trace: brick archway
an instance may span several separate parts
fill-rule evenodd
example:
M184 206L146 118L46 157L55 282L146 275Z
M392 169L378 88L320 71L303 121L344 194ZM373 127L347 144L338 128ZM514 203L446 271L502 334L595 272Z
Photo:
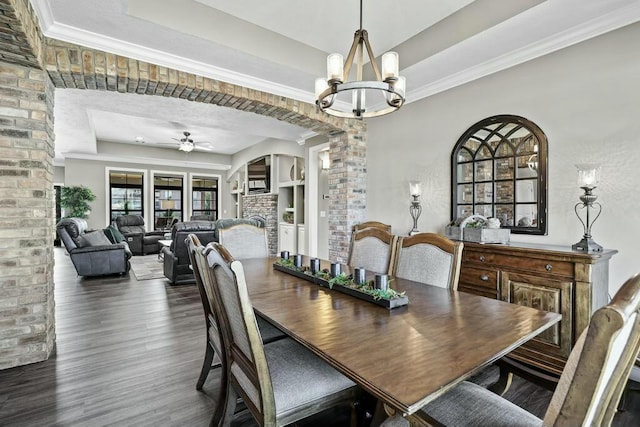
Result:
M0 297L0 305L4 310L3 321L11 330L1 338L0 369L46 360L55 347L53 260L54 213L53 176L54 141L53 126L54 88L73 88L125 92L156 96L166 96L232 108L269 117L299 126L330 137L332 167L329 175L331 200L329 213L331 258L345 263L348 252L351 226L364 219L366 175L366 126L364 122L337 118L318 113L314 105L172 69L43 37L29 0L8 0L0 3L0 13L3 17L3 36L0 42L0 118L0 149L3 159L0 165L0 173L4 178L0 184L0 206L4 214L0 226L0 256L3 260L0 269L0 286L5 291Z

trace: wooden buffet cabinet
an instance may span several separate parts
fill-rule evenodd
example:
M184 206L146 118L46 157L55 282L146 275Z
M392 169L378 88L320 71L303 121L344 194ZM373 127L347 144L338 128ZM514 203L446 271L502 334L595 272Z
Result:
M550 374L552 378L560 375L575 341L587 325L593 312L609 302L608 289L609 259L618 251L612 250L589 254L572 250L568 247L519 243L504 245L495 245L464 242L464 248L458 290L494 298L513 303L562 314L562 321L511 353L507 358L533 368L542 374Z

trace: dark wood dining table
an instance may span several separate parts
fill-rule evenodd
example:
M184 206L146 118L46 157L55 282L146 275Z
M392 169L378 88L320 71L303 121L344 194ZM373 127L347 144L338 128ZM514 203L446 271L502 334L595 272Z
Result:
M559 321L560 315L474 295L396 278L389 284L398 291L406 291L409 298L409 305L390 310L339 292L318 286L305 280L274 269L273 265L277 258L242 260L249 292L255 311L336 368L381 401L403 414L409 415L457 384ZM321 268L328 268L329 264L323 260Z

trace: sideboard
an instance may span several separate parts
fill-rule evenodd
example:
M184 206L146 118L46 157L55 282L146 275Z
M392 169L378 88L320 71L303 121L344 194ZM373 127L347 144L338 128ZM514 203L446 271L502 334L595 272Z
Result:
M609 249L598 253L588 253L573 251L570 247L519 243L497 245L464 242L464 246L458 290L494 298L513 303L562 314L562 321L508 355L508 359L553 378L559 377L569 354L580 333L585 329L593 312L609 302L608 290L609 260L618 251Z

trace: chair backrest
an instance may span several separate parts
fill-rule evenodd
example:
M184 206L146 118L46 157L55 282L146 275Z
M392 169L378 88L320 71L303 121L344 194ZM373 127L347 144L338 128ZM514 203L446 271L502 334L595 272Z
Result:
M589 325L579 338L569 357L544 418L544 425L554 426L597 425L610 425L631 370L640 350L640 319L638 315L640 308L640 274L626 281L608 305L596 311L593 315Z
M395 258L396 245L397 237L382 229L378 228L366 228L353 233L351 243L348 261L349 267L359 267L377 273L390 274L393 270L393 266L391 261Z
M170 248L171 251L178 260L178 264L187 264L190 259L189 250L185 242L185 241L190 234L196 235L201 244L205 245L215 240L215 222L209 221L190 221L186 222L179 222L174 225L171 232L171 236L172 242Z
M197 220L204 221L214 221L216 220L215 215L211 214L197 214L195 215L191 215L190 218L191 221L199 221Z
M242 263L233 259L228 251L220 243L212 243L207 246L206 253L209 267L203 277L204 281L211 281L215 295L214 301L226 351L226 362L228 366L229 380L242 398L256 420L261 420L260 425L275 425L276 412L273 388L262 341L251 302L250 302Z
M115 218L116 225L118 229L122 234L137 233L145 233L145 225L144 218L139 215L122 215Z
M368 221L358 224L357 224L353 227L353 231L355 232L366 229L367 228L375 228L383 230L389 233L391 233L391 225L376 221Z
M205 249L199 239L195 234L189 234L186 240L186 244L194 274L195 281L201 298L207 330L208 338L213 347L216 354L222 362L224 368L226 361L222 344L222 340L221 333L218 326L218 316L214 309L214 300L215 296L212 281L203 279L203 273L208 275L208 263L205 254Z
M454 241L435 233L419 233L412 236L400 238L392 275L398 277L445 288L457 289L459 277L463 246L462 242Z
M265 228L261 228L250 224L237 224L227 228L218 229L218 240L228 251L236 259L240 260L254 258L263 258L269 256L267 232Z

